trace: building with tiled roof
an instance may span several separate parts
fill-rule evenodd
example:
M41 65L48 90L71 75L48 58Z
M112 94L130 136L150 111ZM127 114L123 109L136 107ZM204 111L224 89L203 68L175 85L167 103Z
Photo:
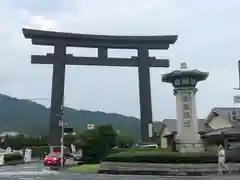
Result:
M218 129L223 129L234 126L234 130L239 129L239 133L240 131L240 108L232 107L216 107L211 110L206 118L207 119L198 119L198 123L199 131L200 134L208 133L212 131L216 131ZM173 134L177 134L177 120L175 119L164 119L163 121L159 122L154 122L154 132L160 139L160 146L163 148L167 148L169 143L167 137Z

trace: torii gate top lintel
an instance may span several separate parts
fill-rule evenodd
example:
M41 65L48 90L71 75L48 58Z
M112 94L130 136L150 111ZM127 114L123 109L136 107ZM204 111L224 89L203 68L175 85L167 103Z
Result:
M53 46L63 41L66 46L79 47L104 47L108 48L129 49L137 49L144 45L148 49L168 49L170 44L174 44L179 36L175 35L153 36L128 36L106 35L99 35L87 34L67 33L63 32L47 31L23 28L22 30L25 38L32 39L32 45L51 45Z

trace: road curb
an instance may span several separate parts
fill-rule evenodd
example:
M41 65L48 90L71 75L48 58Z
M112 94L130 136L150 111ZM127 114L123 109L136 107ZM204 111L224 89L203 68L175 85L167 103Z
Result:
M100 165L100 170L97 172L100 174L113 174L118 175L116 174L137 175L145 175L178 176L203 176L217 174L219 173L218 165L216 164L179 164L181 163L175 164L171 164L143 163L139 163L119 162L102 162ZM228 166L230 170L230 172L222 170L224 175L225 174L240 174L240 163L230 163L232 164L228 164Z

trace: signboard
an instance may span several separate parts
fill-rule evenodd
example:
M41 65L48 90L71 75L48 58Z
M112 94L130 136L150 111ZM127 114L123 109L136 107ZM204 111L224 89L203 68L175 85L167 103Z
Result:
M184 127L190 127L191 125L191 116L190 109L188 110L184 110L183 113L183 123Z
M185 127L189 128L191 125L191 97L190 93L182 93L182 105L183 121L183 127Z
M87 129L90 130L94 129L95 127L95 125L93 124L87 124Z
M4 164L4 154L0 154L0 166Z
M67 121L63 121L63 126L66 126L68 125ZM62 125L62 120L59 120L59 127L61 127Z
M152 133L153 129L153 124L151 123L148 124L149 137L152 137L153 135L153 131Z
M233 96L233 103L240 103L240 95L235 95L237 96Z
M184 127L190 127L190 119L185 119L183 120L184 122Z
M71 144L71 149L74 154L76 151L75 145Z
M32 149L25 149L24 161L27 163L27 162L31 162L32 154Z
M64 129L64 133L65 133L69 134L74 132L73 128L67 127L65 128Z
M230 117L232 121L240 121L240 114L239 110L235 109L237 110L235 110L230 113L229 111L229 117Z
M9 146L6 150L6 153L12 152L11 146L10 148Z

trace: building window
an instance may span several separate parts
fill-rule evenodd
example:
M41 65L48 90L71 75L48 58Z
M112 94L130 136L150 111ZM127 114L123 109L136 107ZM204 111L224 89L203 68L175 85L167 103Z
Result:
M182 96L183 113L183 119L184 127L190 127L191 113L191 104L190 93L183 93Z
M183 95L182 98L183 102L189 102L189 95Z
M232 119L232 120L236 120L237 119L235 114L234 116L233 114Z
M190 112L188 111L184 111L184 119L190 119Z
M189 85L190 83L190 79L188 78L182 78L181 81L182 84L185 85Z
M236 120L237 119L236 116L236 111L232 111L232 120Z
M184 103L183 106L183 110L185 111L186 110L190 110L189 104L188 103Z
M192 78L191 79L191 83L192 85L196 85L197 84L197 80Z
M190 127L190 120L184 120L184 127Z
M175 86L179 86L180 84L180 79L176 79L175 81L174 79L174 84Z

